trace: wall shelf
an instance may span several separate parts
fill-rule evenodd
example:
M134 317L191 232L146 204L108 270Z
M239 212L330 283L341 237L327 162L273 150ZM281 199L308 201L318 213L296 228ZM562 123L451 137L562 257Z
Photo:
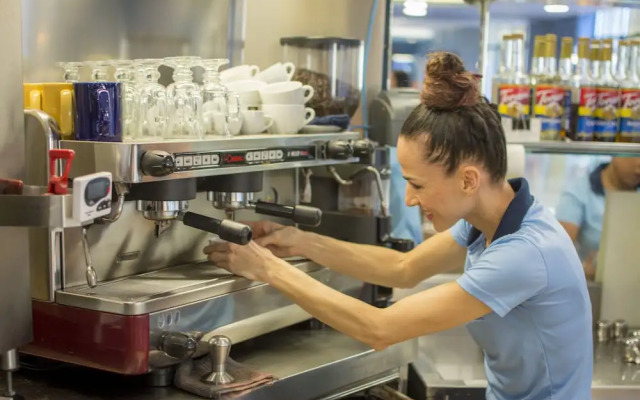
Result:
M597 142L559 142L550 141L526 142L508 141L508 144L519 144L524 146L526 151L530 153L568 154L597 155L626 156L640 156L640 143L619 143Z

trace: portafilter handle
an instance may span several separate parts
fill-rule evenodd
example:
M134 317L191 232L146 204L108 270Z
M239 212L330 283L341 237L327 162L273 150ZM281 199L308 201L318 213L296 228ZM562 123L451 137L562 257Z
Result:
M225 219L222 220L191 212L182 212L178 214L178 219L181 219L184 224L188 226L208 232L216 234L222 239L236 244L245 245L251 241L252 237L252 230L249 226L233 221Z
M317 226L320 224L322 216L322 211L318 208L302 205L288 206L260 201L257 201L254 205L256 213L289 219L297 223L310 226Z

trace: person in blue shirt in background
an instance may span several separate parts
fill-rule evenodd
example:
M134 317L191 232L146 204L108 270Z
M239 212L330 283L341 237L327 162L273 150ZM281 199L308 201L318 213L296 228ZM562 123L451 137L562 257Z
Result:
M389 207L392 225L392 229L391 236L395 238L408 239L412 240L415 246L419 245L424 239L420 209L416 207L410 207L406 205L404 199L407 183L402 174L402 170L397 155L397 147L390 147L390 192ZM410 77L406 72L399 70L394 70L391 75L390 84L391 88L406 88L413 87Z
M595 275L597 255L599 249L605 206L605 196L607 191L633 191L640 190L640 158L630 157L614 157L610 163L601 164L588 174L580 178L568 181L561 195L556 211L556 216L575 244L583 264L584 270L588 279L593 279Z
M481 99L477 77L465 70L461 59L453 53L433 53L428 60L420 104L412 111L402 127L397 144L397 153L404 177L408 182L405 198L407 205L419 207L426 219L432 222L437 233L412 250L404 253L383 247L351 243L267 221L248 222L254 232L254 241L244 246L228 243L211 244L203 250L212 264L249 279L268 283L322 322L378 350L402 341L464 325L484 353L488 400L591 400L593 357L591 306L581 262L569 236L549 210L534 199L524 178L507 180L507 153L505 137L497 107ZM386 308L378 308L326 286L290 264L283 257L302 256L330 269L373 284L390 287L411 288L431 276L464 265L464 273L457 279L403 298Z
M405 203L404 198L406 191L407 182L403 178L401 166L398 160L396 147L390 147L390 162L391 170L389 207L392 225L392 231L391 236L395 238L406 239L410 239L414 242L414 246L419 245L423 240L422 218L421 217L420 209L416 207L408 207Z

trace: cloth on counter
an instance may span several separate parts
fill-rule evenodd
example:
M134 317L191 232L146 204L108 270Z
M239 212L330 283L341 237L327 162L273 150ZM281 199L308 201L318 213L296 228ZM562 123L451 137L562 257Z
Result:
M224 385L214 385L205 383L201 381L202 377L206 375L212 371L211 361L209 356L205 356L198 359L186 361L180 365L175 375L174 384L179 388L185 391L207 398L219 400L236 399L262 386L272 384L276 379L273 375L259 371L228 358L226 366L226 371L235 379L232 383Z
M310 123L310 125L330 125L337 126L344 130L347 129L350 123L350 119L349 115L345 114L338 114L334 115L330 115L319 117L315 117Z

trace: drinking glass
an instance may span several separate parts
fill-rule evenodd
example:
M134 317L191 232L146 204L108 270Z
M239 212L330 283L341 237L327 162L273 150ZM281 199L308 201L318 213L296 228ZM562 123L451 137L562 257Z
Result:
M137 133L137 108L139 103L138 92L134 84L134 63L130 60L109 60L109 64L115 68L114 76L116 81L122 83L122 104L123 126L123 138L126 140L134 139Z
M75 82L79 82L80 78L79 77L79 70L83 63L79 62L59 62L55 64L65 70L63 77L64 81L72 83Z
M193 72L190 70L200 62L200 57L170 57L164 59L164 64L174 69L173 76L174 82L167 89L167 97L169 105L169 116L168 127L165 133L166 138L177 139L202 139L202 93L198 84L193 81Z
M226 87L221 82L219 70L220 67L229 63L229 59L208 59L201 62L200 66L204 68L203 83L203 106L202 121L205 134L215 134L227 136L232 136L229 127L229 123L238 123L240 120L240 103L238 94L231 94Z
M108 69L110 65L106 60L102 60L98 61L86 61L81 64L90 68L91 72L90 81L95 82L99 82L108 81Z
M134 138L137 140L156 140L162 137L167 129L168 113L168 101L166 88L158 82L160 75L158 68L162 65L162 59L139 59L134 61L136 73L141 78L138 94L137 114L136 118L137 122L137 133Z

